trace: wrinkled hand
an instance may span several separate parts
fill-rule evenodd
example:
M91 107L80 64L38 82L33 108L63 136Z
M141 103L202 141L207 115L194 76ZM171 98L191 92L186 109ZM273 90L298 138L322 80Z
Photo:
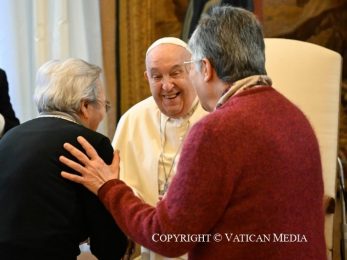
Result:
M79 183L83 185L95 194L96 194L101 186L106 182L113 179L118 179L119 173L119 153L117 150L114 154L113 160L111 165L107 165L99 156L96 151L88 142L85 138L79 136L77 139L84 149L87 155L68 143L64 143L64 148L69 152L76 158L78 159L81 164L75 162L69 159L64 156L60 156L59 160L66 165L81 174L81 176L63 171L61 173L62 177L74 182Z

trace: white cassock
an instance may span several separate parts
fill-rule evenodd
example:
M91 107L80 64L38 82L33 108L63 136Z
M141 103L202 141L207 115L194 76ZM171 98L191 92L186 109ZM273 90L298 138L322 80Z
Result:
M159 200L160 194L166 191L166 187L171 181L175 173L178 160L182 144L184 139L192 125L208 113L201 106L197 97L195 100L188 115L182 118L177 119L169 118L165 115L161 113L153 98L149 97L130 108L121 118L118 124L112 144L113 148L119 150L121 159L120 166L120 178L132 188L135 194L149 204L155 206ZM141 259L145 260L149 259L152 260L173 259L161 256L147 249L142 247L141 252ZM176 259L187 259L186 255Z

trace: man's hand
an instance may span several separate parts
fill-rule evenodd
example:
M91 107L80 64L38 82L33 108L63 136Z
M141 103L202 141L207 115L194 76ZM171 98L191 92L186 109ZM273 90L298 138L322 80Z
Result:
M85 154L70 144L65 142L64 148L69 152L76 158L78 159L81 164L75 162L63 156L59 156L59 160L66 165L81 174L81 176L63 171L61 173L62 177L74 182L82 184L96 195L100 187L106 182L113 179L118 179L119 173L119 153L117 150L114 154L113 160L111 165L107 165L99 156L96 151L89 143L87 140L80 136L77 139L87 153Z

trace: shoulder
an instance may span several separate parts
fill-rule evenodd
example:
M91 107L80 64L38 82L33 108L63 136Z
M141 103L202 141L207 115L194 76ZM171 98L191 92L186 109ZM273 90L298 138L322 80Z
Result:
M122 125L127 123L136 124L141 124L153 120L159 112L159 109L156 104L153 98L154 97L149 97L132 106L128 111L124 113L120 119L119 124Z
M81 129L81 134L88 140L96 145L105 144L111 143L110 142L109 138L102 134L98 132L92 130L80 125L78 125Z
M76 136L83 136L94 148L97 152L100 157L108 164L112 162L113 154L113 149L110 142L109 138L104 135L100 133L87 128L81 125L75 124L71 124L68 128L67 132L69 132L70 130L71 135Z
M204 139L207 138L210 140L212 135L216 139L220 138L224 138L226 133L227 129L232 129L232 132L226 134L231 135L238 135L238 132L242 130L242 127L245 122L245 119L252 119L252 117L256 117L257 113L254 113L252 101L258 99L252 97L251 93L247 93L230 98L224 105L223 105L212 112L204 114L201 119L196 123L194 125L190 131L195 137L199 137Z
M108 137L98 132L92 130L80 125L77 125L80 129L83 134L86 137L92 141L95 142L103 141L108 139Z
M195 144L197 144L201 142L204 143L208 143L210 142L212 137L216 138L220 135L224 128L225 120L224 115L220 113L217 112L219 111L214 111L204 116L193 125L189 132L189 133L187 137L187 142Z
M155 102L153 97L151 96L139 102L126 111L122 117L129 117L138 115L140 112L140 114L147 113L153 113L153 111L158 110L158 108Z

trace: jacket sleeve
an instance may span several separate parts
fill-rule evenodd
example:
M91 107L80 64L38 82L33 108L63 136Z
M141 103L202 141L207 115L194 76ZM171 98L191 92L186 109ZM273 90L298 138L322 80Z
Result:
M11 128L19 124L19 120L16 118L15 113L10 102L10 98L8 92L9 90L8 83L5 71L4 71L0 69L0 115L1 113L5 120L5 125L3 133L5 133Z
M89 230L90 245L91 251L99 260L109 260L121 259L125 252L127 245L127 238L115 222L110 214L96 196L84 188L84 199L86 215L86 223ZM113 150L108 138L104 137L97 145L95 148L100 156L107 164L111 163L113 156Z

